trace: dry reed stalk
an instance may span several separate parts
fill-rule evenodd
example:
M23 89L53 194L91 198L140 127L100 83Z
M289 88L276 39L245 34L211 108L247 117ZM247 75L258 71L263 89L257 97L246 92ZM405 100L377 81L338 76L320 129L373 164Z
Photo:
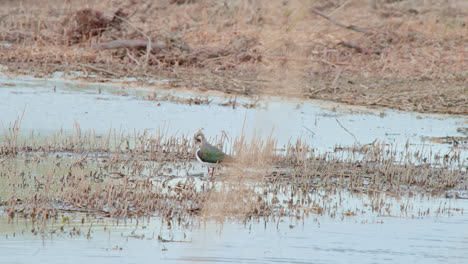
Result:
M193 158L194 147L190 137L172 137L167 135L167 128L162 128L153 135L146 131L121 134L114 129L104 137L82 130L77 122L69 135L61 130L49 137L37 138L34 133L30 133L31 139L18 137L19 121L4 131L4 140L0 144L0 149L11 150L1 155L11 157L0 162L0 185L9 187L3 188L0 197L4 199L3 208L13 220L16 215L32 219L40 226L50 219L57 219L61 212L79 211L117 218L158 216L171 225L189 223L197 215L204 219L249 221L253 219L263 219L267 221L278 221L284 217L304 217L309 214L328 214L333 217L338 216L334 205L327 203L327 196L344 190L365 194L372 198L371 206L374 211L389 214L389 207L382 195L404 196L414 192L438 195L449 189L467 189L466 166L457 154L451 156L422 151L414 153L409 150L409 144L403 149L379 143L349 148L337 148L337 153L316 153L311 147L300 140L287 144L282 152L278 152L278 146L272 135L264 140L254 136L249 142L245 136L228 140L232 145L232 153L237 159L237 163L227 168L214 179L196 180L192 177L182 177L173 175L172 169L190 171ZM355 212L349 211L343 214L351 215ZM338 155L342 150L347 155ZM221 137L220 143L228 139Z

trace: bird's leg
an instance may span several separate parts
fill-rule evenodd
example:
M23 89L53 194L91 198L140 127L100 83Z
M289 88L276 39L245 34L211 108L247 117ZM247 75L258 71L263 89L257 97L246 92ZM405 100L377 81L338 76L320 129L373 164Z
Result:
M207 175L209 178L210 171L210 167L207 166Z
M210 176L214 177L214 173L215 167L213 167L212 170L212 175Z

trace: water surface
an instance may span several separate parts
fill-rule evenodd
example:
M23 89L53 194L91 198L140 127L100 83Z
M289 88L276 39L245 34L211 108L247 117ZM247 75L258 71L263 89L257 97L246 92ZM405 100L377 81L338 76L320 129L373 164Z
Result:
M425 139L432 137L465 136L457 128L466 127L466 118L412 113L382 109L372 110L330 103L276 98L267 98L259 103L259 107L250 109L240 106L234 108L218 105L230 99L211 95L209 105L192 105L162 101L148 101L143 98L157 92L158 95L175 94L171 91L163 90L156 83L153 89L134 87L127 85L88 84L57 79L47 80L31 78L14 78L0 77L0 97L3 101L0 105L0 126L6 127L24 113L22 124L23 132L34 130L44 134L50 134L60 129L71 130L76 122L85 130L93 130L104 135L111 129L133 133L134 129L154 131L163 128L169 135L192 135L202 127L208 137L220 137L223 130L230 138L246 134L249 138L256 134L265 137L272 135L280 145L300 138L320 151L331 151L336 145L349 146L357 143L364 144L379 141L403 147L409 141L413 149L430 149L436 152L449 153L453 146L448 144L437 144ZM174 95L181 97L203 97L207 95L187 92L181 92ZM249 98L238 98L241 103L252 102Z
M421 197L379 197L345 193L322 199L336 211L332 214L314 215L302 219L288 218L250 221L246 223L228 222L222 224L210 221L185 227L162 225L161 219L141 220L137 226L135 220L99 219L81 224L79 214L65 214L73 223L55 222L45 234L34 234L30 220L19 219L9 222L6 214L0 214L0 263L247 263L464 263L468 258L468 200ZM466 127L466 118L411 113L382 109L372 110L335 104L277 98L264 98L256 108L219 106L231 98L210 95L208 105L192 105L163 101L145 100L146 96L173 94L183 98L207 96L203 94L162 90L156 82L153 89L134 87L122 84L89 84L57 79L47 80L22 77L11 78L3 76L0 80L0 126L5 129L23 114L21 130L25 134L33 130L45 136L63 129L70 132L76 123L84 130L91 130L105 135L111 128L129 132L147 130L151 133L163 128L168 135L191 135L201 128L210 137L220 136L223 130L230 138L244 134L251 138L255 134L265 137L271 135L281 144L300 138L319 151L331 151L337 145L349 146L355 143L370 143L376 140L403 147L409 141L414 150L423 149L450 153L453 146L448 144L437 144L424 139L428 137L463 136L456 128ZM381 211L373 211L370 206L377 198L385 203ZM238 98L241 103L252 103L254 99ZM69 235L71 231L79 229L79 234ZM197 164L196 172L204 171ZM462 157L467 157L467 152L462 150Z

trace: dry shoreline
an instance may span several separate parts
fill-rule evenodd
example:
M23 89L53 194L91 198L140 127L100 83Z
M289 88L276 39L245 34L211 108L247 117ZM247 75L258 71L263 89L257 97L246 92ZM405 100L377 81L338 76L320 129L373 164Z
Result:
M467 56L468 28L464 22L468 16L466 0L452 0L447 4L436 1L315 1L309 6L300 1L231 1L227 4L210 1L141 1L137 4L130 1L76 1L69 3L44 1L44 6L34 1L35 8L29 8L31 0L6 2L0 14L0 63L2 71L18 74L34 74L38 77L45 77L57 71L81 71L93 75L95 81L105 81L111 78L133 77L170 79L167 88L203 91L218 91L226 94L251 96L276 95L333 101L353 105L380 106L407 111L461 115L468 115L468 67ZM120 42L120 46L108 47L114 40L130 40L139 42ZM108 6L116 7L110 11ZM144 47L150 43L152 48Z

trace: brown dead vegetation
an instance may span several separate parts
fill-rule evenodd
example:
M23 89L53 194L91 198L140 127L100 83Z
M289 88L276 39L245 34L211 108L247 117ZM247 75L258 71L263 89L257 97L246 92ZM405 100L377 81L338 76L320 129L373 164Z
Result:
M352 104L383 106L412 111L460 114L468 114L468 68L466 43L468 43L468 2L461 0L438 1L434 0L394 1L373 0L261 1L236 0L232 1L134 1L130 0L80 1L42 1L22 0L3 3L0 12L0 40L14 45L0 46L0 62L8 71L20 73L36 73L40 76L56 71L94 71L101 79L129 76L171 78L173 86L203 90L217 90L229 93L249 95L258 94L282 95L330 100Z
M118 9L114 14L112 19L105 17L102 12L94 10L89 8L85 8L77 11L71 18L65 18L63 22L66 30L65 35L67 36L69 44L73 44L81 42L91 38L95 36L101 36L104 31L111 29L120 30L120 26L123 21L122 19L126 18L128 16L121 10L123 9Z
M206 220L219 220L232 219L243 221L258 219L273 221L286 217L304 218L311 214L336 216L340 213L327 197L344 190L352 194L366 194L373 198L372 211L384 214L388 203L384 195L395 197L411 196L417 193L441 196L444 191L452 189L464 191L468 188L466 168L456 153L451 156L435 153L409 152L408 149L397 151L391 146L382 145L378 143L353 147L346 151L348 158L335 158L332 153L318 154L307 145L299 141L286 145L281 153L277 152L276 142L272 137L265 140L254 139L248 142L244 137L233 139L236 162L217 174L215 178L202 178L172 175L177 166L189 172L192 167L194 145L190 137L170 137L159 132L153 135L139 131L129 134L122 134L111 131L107 136L98 136L89 131L82 131L77 124L70 135L60 131L45 138L37 138L33 132L26 138L18 138L18 123L3 132L3 140L0 144L0 207L6 212L10 220L20 216L39 223L52 219L56 220L65 213L83 213L109 217L148 217L156 215L169 224L189 225L197 215ZM407 208L401 207L402 214L408 214Z

